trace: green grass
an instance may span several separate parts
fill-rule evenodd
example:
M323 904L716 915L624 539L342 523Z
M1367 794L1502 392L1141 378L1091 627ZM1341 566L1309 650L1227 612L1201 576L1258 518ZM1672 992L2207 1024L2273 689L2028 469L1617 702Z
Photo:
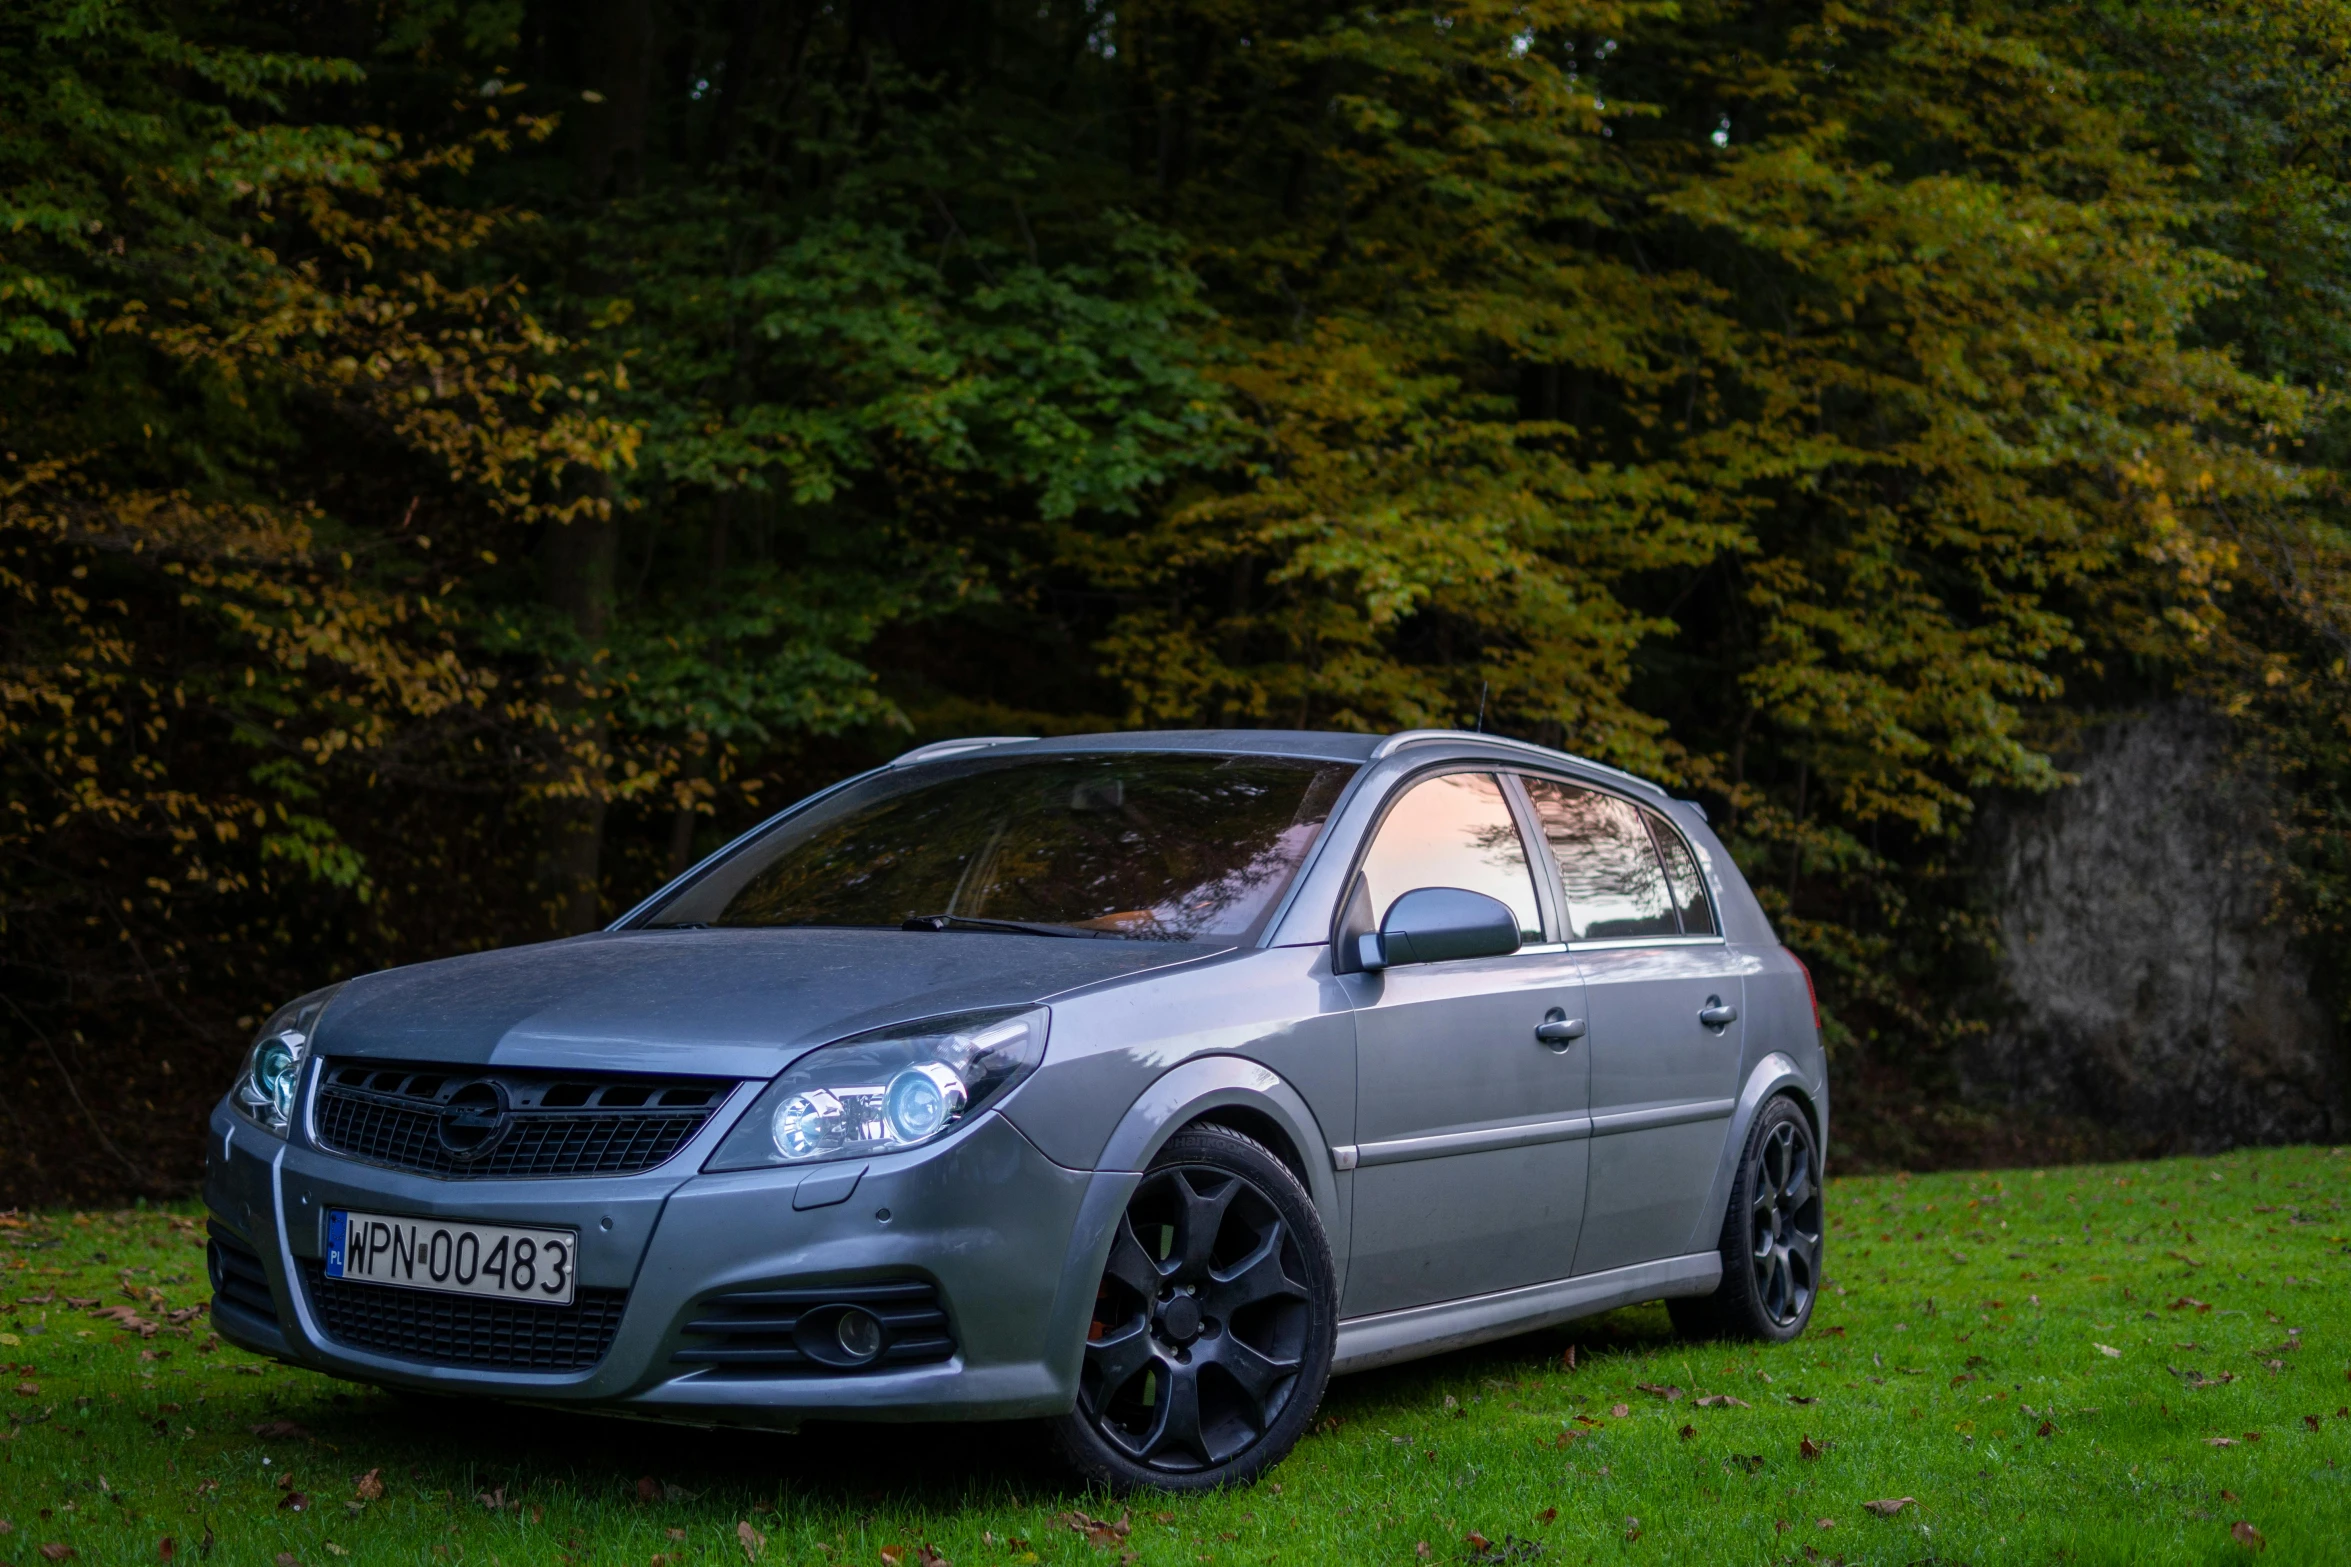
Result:
M922 1564L926 1547L955 1564L1205 1563L1558 1561L2207 1562L2241 1558L2240 1520L2282 1561L2351 1560L2350 1157L2297 1148L2128 1166L1838 1180L1831 1189L1830 1289L1805 1340L1773 1349L1678 1343L1654 1306L1334 1384L1318 1432L1258 1488L1187 1501L1091 1498L1067 1491L1021 1427L829 1427L791 1438L720 1434L528 1410L414 1410L380 1393L269 1365L208 1341L202 1320L143 1339L63 1297L132 1306L147 1320L205 1299L199 1228L184 1211L30 1216L0 1226L0 1358L11 1366L0 1452L0 1562L35 1565L51 1543L90 1563L154 1562L167 1535L181 1563L743 1563L748 1523L770 1563ZM1125 1528L1088 1537L1067 1519L1075 1511ZM1890 1519L1865 1503L1915 1498ZM374 1472L381 1496L359 1500L359 1476Z

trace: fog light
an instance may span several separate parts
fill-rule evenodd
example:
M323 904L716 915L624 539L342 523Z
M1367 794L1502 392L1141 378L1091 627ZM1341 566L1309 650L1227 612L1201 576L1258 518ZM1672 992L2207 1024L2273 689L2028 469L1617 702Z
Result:
M879 1354L882 1344L881 1326L876 1318L863 1310L852 1309L842 1312L836 1323L835 1336L842 1351L854 1362L862 1363L871 1360Z

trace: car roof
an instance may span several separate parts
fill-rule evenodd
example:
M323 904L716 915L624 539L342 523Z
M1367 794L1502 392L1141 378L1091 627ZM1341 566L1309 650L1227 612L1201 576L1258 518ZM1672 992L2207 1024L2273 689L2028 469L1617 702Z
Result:
M895 768L986 751L1023 754L1057 754L1129 751L1192 751L1367 763L1425 748L1440 748L1457 756L1486 756L1561 767L1603 777L1659 799L1670 797L1660 786L1607 765L1527 741L1472 731L1422 729L1381 736L1361 733L1263 729L1193 729L1045 736L981 736L942 741L905 753L889 764Z

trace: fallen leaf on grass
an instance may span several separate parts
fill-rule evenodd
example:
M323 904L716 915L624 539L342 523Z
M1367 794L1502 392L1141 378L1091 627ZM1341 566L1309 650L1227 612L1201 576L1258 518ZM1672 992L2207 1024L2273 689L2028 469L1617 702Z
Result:
M332 1541L328 1541L324 1543L324 1550L338 1557L346 1557L351 1554L347 1549Z
M361 1501L374 1501L383 1499L385 1492L380 1476L380 1468L373 1469L358 1477L354 1483L354 1496Z
M157 1549L157 1556L160 1561L170 1563L176 1555L177 1546L175 1537L165 1536L160 1539Z
M2319 1416L2312 1414L2306 1414L2302 1417L2307 1427L2312 1431L2316 1432L2322 1429L2322 1423Z
M1631 1410L1628 1404L1619 1403L1612 1406L1610 1412L1613 1417L1621 1419L1629 1417Z
M1788 1401L1791 1405L1802 1406L1809 1406L1818 1403L1817 1397L1803 1397L1789 1394Z
M48 1542L37 1547L37 1553L46 1560L54 1562L74 1558L77 1554L73 1548L60 1542Z
M266 1422L248 1428L254 1436L266 1439L309 1438L311 1434L306 1428L295 1422L281 1419Z
M1429 1559L1432 1553L1428 1542L1421 1541L1416 1543L1415 1553L1418 1558L1425 1560Z
M2259 1530L2248 1521L2239 1520L2233 1524L2230 1531L2233 1538L2248 1551L2258 1552L2266 1548L2266 1539Z
M687 1531L681 1528L667 1528L665 1532L665 1537L672 1542L684 1542L687 1538Z
M1834 1518L1816 1518L1816 1525L1819 1529L1826 1530L1832 1529L1836 1526Z
M1626 1519L1626 1527L1623 1538L1628 1542L1637 1541L1641 1536L1641 1530L1639 1520L1629 1515Z
M2053 1435L2056 1429L2050 1420L2042 1420L2035 1433L2036 1436L2045 1438Z
M308 1510L311 1499L307 1494L299 1491L291 1491L280 1500L279 1509L300 1513Z
M1483 1553L1491 1548L1491 1541L1478 1532L1473 1530L1465 1536L1465 1542L1473 1552Z
M1091 1517L1081 1512L1071 1511L1058 1514L1055 1521L1081 1535L1098 1550L1114 1549L1121 1545L1129 1534L1131 1528L1128 1515L1123 1514L1115 1523Z
M2093 1346L2104 1356L2110 1358L2121 1358L2123 1353L2120 1349L2101 1343L2094 1343Z
M1697 1407L1704 1408L1736 1407L1741 1408L1752 1408L1750 1404L1730 1394L1704 1395L1695 1401ZM1808 1403L1812 1400L1801 1400Z
M916 1567L952 1567L952 1563L926 1542L917 1545ZM1131 1552L1124 1560L1132 1560Z
M902 1567L905 1555L904 1548L899 1546L884 1546L879 1549L880 1559L885 1567Z
M1695 1426L1686 1424L1679 1429L1678 1436L1685 1441L1694 1439L1697 1434Z
M1907 1507L1915 1504L1915 1498L1906 1496L1899 1498L1872 1500L1861 1503L1865 1509L1882 1517L1895 1517Z
M1808 1436L1801 1436L1799 1446L1800 1456L1806 1460L1818 1460L1828 1449L1829 1443L1816 1443Z
M1680 1400L1684 1395L1684 1390L1677 1386L1643 1383L1636 1384L1637 1389L1661 1398L1669 1403Z
M1557 1507L1549 1507L1537 1515L1535 1521L1538 1523L1547 1524L1555 1521L1558 1515Z
M2204 1439L2207 1446L2222 1447L2239 1445L2238 1439L2229 1437L2221 1436Z
M2167 1309L2175 1311L2192 1310L2199 1312L2210 1312L2212 1308L2210 1304L2191 1296L2183 1295L2169 1304Z
M1577 1369L1577 1349L1576 1345L1569 1345L1560 1358L1558 1369L1562 1371L1571 1373Z
M29 1380L20 1382L15 1389L17 1396L30 1398L39 1396L40 1388L38 1384Z

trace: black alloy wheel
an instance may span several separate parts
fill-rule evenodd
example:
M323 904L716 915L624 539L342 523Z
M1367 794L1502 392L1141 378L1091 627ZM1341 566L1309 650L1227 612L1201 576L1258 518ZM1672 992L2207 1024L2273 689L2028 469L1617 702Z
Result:
M1737 1338L1784 1342L1800 1335L1808 1323L1820 1283L1824 1229L1818 1146L1809 1118L1795 1101L1783 1095L1768 1101L1752 1123L1720 1238L1724 1274L1714 1294L1667 1302L1675 1327L1687 1336Z
M1205 1489L1247 1481L1284 1456L1310 1423L1327 1381L1335 1338L1334 1270L1318 1213L1294 1174L1264 1146L1228 1128L1203 1124L1175 1137L1144 1175L1115 1234L1089 1325L1076 1410L1057 1424L1061 1449L1083 1475L1114 1488Z

